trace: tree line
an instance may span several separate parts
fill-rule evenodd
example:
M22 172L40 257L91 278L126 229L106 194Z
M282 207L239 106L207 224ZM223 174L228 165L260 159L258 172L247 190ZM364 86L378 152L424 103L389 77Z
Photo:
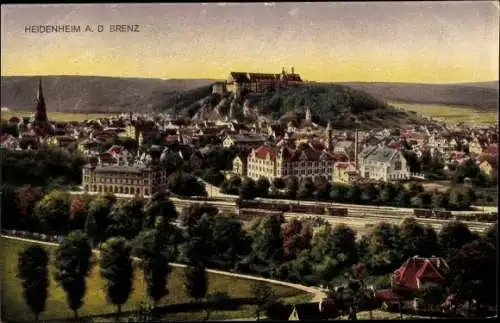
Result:
M238 176L234 176L222 182L221 191L226 194L238 195L243 199L253 199L257 197L283 198L288 199L310 200L326 202L404 207L423 208L433 208L453 210L467 210L476 200L476 194L471 187L463 186L450 188L445 191L425 191L423 185L417 182L411 183L406 187L400 183L393 184L389 182L379 183L369 183L349 185L338 183L331 183L323 176L299 178L295 176L290 176L285 179L276 178L270 183L264 176L255 181L249 177L242 178Z

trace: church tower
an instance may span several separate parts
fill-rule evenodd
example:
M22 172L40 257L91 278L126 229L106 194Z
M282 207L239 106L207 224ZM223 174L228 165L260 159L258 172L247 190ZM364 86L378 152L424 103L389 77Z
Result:
M332 128L330 120L329 119L325 132L325 148L327 151L331 151L333 147L332 142Z
M46 108L42 87L42 82L41 78L39 78L38 91L37 90L36 103L36 108L35 121L39 123L45 123L48 121Z
M305 118L307 122L311 122L312 120L312 115L311 111L309 107L307 107L306 110Z

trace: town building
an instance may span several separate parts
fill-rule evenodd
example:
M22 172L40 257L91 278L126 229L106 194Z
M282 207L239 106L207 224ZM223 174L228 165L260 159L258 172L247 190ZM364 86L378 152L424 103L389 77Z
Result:
M223 147L229 148L234 146L242 148L256 148L264 144L266 140L266 138L260 135L256 134L239 134L235 135L230 135L225 138L223 142Z
M376 146L377 147L370 146L372 147L366 147L361 153L358 160L359 164L360 176L363 178L386 181L400 181L409 179L411 175L406 159L400 150Z
M348 184L352 183L359 177L356 168L356 164L353 162L336 162L334 165L332 177L332 182L342 184Z
M448 265L444 259L440 257L436 257L424 258L416 256L410 258L399 268L391 275L391 288L378 291L375 296L389 307L415 308L419 306L415 298L415 292L419 290L425 283L442 283L449 269Z
M146 165L121 166L113 165L94 165L90 164L84 166L82 171L83 181L83 187L85 192L94 193L107 193L130 194L146 197L166 189L166 170L160 166Z

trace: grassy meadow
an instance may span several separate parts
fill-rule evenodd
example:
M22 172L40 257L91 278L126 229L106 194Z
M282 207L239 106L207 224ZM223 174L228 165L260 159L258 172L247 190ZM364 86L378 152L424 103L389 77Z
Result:
M109 116L118 115L116 114L94 113L85 113L63 112L59 112L47 111L48 116L49 120L54 121L61 122L82 121L88 119L97 119ZM1 120L9 120L11 117L16 116L20 118L25 117L30 117L34 115L35 111L19 111L9 110L5 111L1 110Z
M1 307L2 321L11 322L33 321L33 316L23 299L21 282L17 277L17 261L18 253L32 243L3 237L0 237L0 253ZM112 313L116 311L116 307L108 303L103 287L104 283L99 274L99 266L95 265L87 281L87 292L84 300L84 304L79 311L79 316L94 315ZM54 267L52 261L49 266L50 286L45 312L41 314L40 320L72 318L72 313L67 306L64 292L53 279ZM231 298L238 298L251 297L251 287L254 281L240 278L209 273L209 293L214 291L227 292ZM183 268L174 267L170 275L168 283L169 295L162 300L159 305L163 306L175 304L187 303L191 301L184 289L184 275ZM135 310L141 302L146 302L145 287L141 270L136 268L134 275L133 290L128 301L123 307L123 311ZM244 318L253 317L254 305L244 305L235 311L214 311L210 318L216 319L231 318ZM310 295L294 288L272 284L273 291L284 301L290 300L307 299ZM205 312L192 312L190 313L178 313L168 314L168 317L196 319L203 319ZM44 245L52 260L55 247Z
M497 111L485 110L479 110L473 107L472 107L438 104L409 103L394 101L388 101L388 103L396 107L419 113L423 115L437 119L441 119L448 123L457 123L462 122L470 124L492 124L498 122L498 115Z

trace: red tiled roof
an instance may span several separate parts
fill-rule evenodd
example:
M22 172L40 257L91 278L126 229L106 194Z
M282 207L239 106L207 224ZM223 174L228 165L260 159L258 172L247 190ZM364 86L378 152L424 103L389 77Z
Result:
M376 297L378 300L385 301L397 300L404 299L404 297L396 293L395 293L390 289L384 289L376 292Z
M351 162L338 162L336 163L335 163L334 167L340 169L346 169L350 167L355 167L355 163Z
M109 149L108 149L107 153L112 154L119 154L124 153L122 152L126 149L122 146L116 145L114 145Z
M396 141L392 143L387 147L394 149L398 149L401 148L401 143Z
M270 159L275 160L276 158L276 150L273 148L267 145L262 145L264 146L261 146L255 150L255 157L263 159L267 158L268 154L270 157Z
M444 280L442 271L443 267L447 267L446 262L441 258L418 258L414 257L409 259L398 269L394 272L393 277L399 286L407 289L414 290L419 289L418 280L428 280Z
M496 144L489 144L483 151L484 153L492 155L498 155L498 145Z

